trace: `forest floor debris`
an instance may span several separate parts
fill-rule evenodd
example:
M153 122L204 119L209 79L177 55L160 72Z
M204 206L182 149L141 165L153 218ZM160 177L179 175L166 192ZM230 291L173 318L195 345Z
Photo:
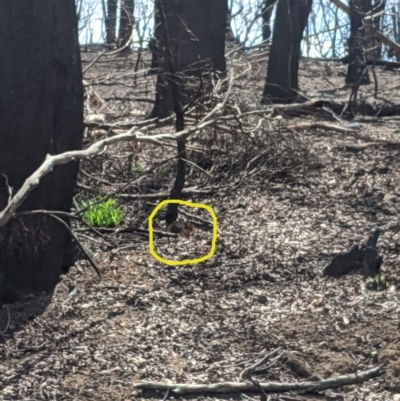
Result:
M399 245L400 151L398 147L368 146L351 152L346 145L380 141L397 142L398 129L396 120L363 121L357 133L307 126L301 131L289 130L287 126L311 123L327 123L326 116L316 115L288 117L283 112L255 124L254 135L238 131L238 124L209 130L189 143L190 159L209 174L204 174L192 165L188 174L187 199L213 206L220 225L215 256L202 264L174 267L160 264L149 253L145 230L148 216L161 199L157 194L168 193L174 174L174 160L168 160L149 175L140 175L156 162L173 157L174 148L161 152L158 146L126 143L81 165L80 186L107 193L132 180L133 184L119 198L125 216L120 231L102 231L102 238L75 226L76 231L101 269L103 280L99 281L86 262L79 262L63 277L54 292L2 307L0 311L0 331L9 326L0 337L1 400L159 400L165 398L165 392L148 396L134 388L134 382L147 381L203 384L238 381L240 374L266 354L279 349L286 355L255 370L251 376L259 382L299 383L349 374L379 366L384 374L361 384L326 390L319 395L285 394L278 399L394 400L400 391L400 276ZM96 85L96 94L107 101L96 105L87 113L102 114L108 126L144 117L150 111L155 77L125 74L137 65L134 54L129 58L116 58L112 66L101 59L89 69L86 81L107 83ZM386 285L382 291L373 291L361 274L329 279L320 274L324 266L336 255L364 242L375 228L381 228L378 250L383 259L381 274ZM342 64L302 61L300 79L302 90L311 98L342 84ZM183 236L156 237L158 251L167 256L184 258L194 249L203 253L209 238L207 225ZM251 71L238 82L235 94L239 107L257 108L266 68L253 57ZM381 95L399 96L400 72L382 70L379 76ZM206 221L208 215L185 210L195 222ZM349 92L339 88L335 93L345 99ZM92 60L97 54L83 53L83 59ZM160 219L156 228L161 231L166 229ZM233 394L223 398L239 400L240 396ZM329 82L322 77L329 72Z

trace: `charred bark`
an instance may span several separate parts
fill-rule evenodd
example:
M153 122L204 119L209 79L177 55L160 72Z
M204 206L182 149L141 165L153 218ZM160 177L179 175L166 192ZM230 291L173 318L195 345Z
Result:
M170 194L170 199L182 199L182 191L184 187L186 174L186 138L184 137L177 140L178 159L177 168L177 172L174 184ZM166 216L166 223L170 225L176 221L178 217L178 204L173 203L168 205ZM176 121L176 132L183 131L184 129L184 115L181 110L177 116Z
M164 50L162 49L158 49L158 45L162 44L157 40L157 31L160 31L160 24L162 23L161 12L159 4L156 0L154 4L154 27L155 25L154 35L149 42L149 50L151 51L152 55L151 65L149 73L152 74L158 74L158 54Z

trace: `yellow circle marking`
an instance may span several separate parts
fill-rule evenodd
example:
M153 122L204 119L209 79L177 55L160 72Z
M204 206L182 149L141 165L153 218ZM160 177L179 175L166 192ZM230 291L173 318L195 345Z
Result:
M174 199L169 199L161 202L155 208L150 215L148 220L149 236L149 246L150 254L158 261L171 266L193 264L199 263L204 261L210 258L214 255L216 249L217 231L217 218L215 213L213 209L209 206L204 204L198 203L194 203L186 201ZM207 210L211 216L213 223L213 233L210 252L206 255L202 257L194 259L178 260L172 260L166 259L157 254L154 248L154 241L153 220L155 216L162 207L167 204L172 204L170 203L175 203L189 207L195 208L199 208Z

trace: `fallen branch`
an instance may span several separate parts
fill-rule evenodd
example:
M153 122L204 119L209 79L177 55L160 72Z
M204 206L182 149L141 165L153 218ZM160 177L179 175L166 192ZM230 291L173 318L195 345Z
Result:
M361 383L378 376L382 374L381 367L376 367L371 369L357 373L343 375L333 378L319 381L296 383L260 382L259 385L265 392L310 391L320 391L350 385ZM260 390L250 382L224 382L208 384L194 384L196 383L183 384L152 382L138 382L133 384L136 389L149 390L156 390L165 391L169 390L173 393L178 395L198 393L206 394L215 393L250 392L257 392Z
M366 142L368 143L358 144L346 144L345 147L346 150L352 152L358 152L366 149L370 147L378 146L380 144L376 142Z
M348 151L356 152L364 150L370 147L372 147L383 146L389 149L400 149L400 142L384 141L378 141L374 142L368 142L360 144L346 144L344 148Z
M295 103L287 105L274 105L271 110L277 113L284 113L295 116L313 113L319 110L326 111L328 107L332 113L340 115L346 107L347 102L331 99L317 99L301 103ZM355 105L355 111L358 113L369 116L380 117L391 117L392 119L400 114L400 103L371 100L367 100L359 102ZM347 128L354 128L350 126Z
M156 199L167 199L169 195L168 193L161 193L139 194L131 194L119 193L124 188L120 188L119 190L114 192L112 195L119 198L127 200L131 200L142 199L140 200L149 199L149 200ZM184 195L208 195L214 193L214 189L209 187L201 188L190 187L183 190L182 193ZM104 202L104 199L107 195L97 188L92 188L82 184L77 184L77 188L84 191L101 196Z
M298 130L315 129L323 129L346 133L349 132L357 132L357 130L353 128L349 127L326 123L316 122L312 122L314 123L300 123L292 125L287 126L287 129L298 131Z

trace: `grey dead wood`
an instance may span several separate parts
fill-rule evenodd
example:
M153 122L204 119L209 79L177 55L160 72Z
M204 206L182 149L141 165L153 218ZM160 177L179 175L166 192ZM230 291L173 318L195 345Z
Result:
M264 357L250 366L246 368L240 373L239 377L240 381L244 381L250 378L251 375L257 368L266 363L266 361L277 355L281 350L281 348L277 348L264 356ZM282 354L280 355L279 355L277 359L281 358Z
M328 108L333 112L339 115L347 109L347 102L339 100L323 98L319 99L316 99L302 103L294 103L286 105L273 105L272 110L276 113L283 112L290 116L298 116ZM381 100L372 100L374 101L368 100L358 101L354 106L353 111L362 114L363 116L386 117L390 117L392 118L400 114L400 103L394 102L388 102ZM351 131L348 128L347 131Z
M344 126L339 126L339 125L324 123L316 122L314 123L303 123L295 124L287 126L287 129L298 131L298 130L317 129L333 130L334 131L346 133L349 132L357 132L357 130L353 128Z
M294 383L262 382L259 383L260 388L262 388L264 392L271 393L293 391L320 391L364 382L380 375L383 373L381 367L374 367L374 368L356 373L338 376L339 377L317 381ZM174 383L148 382L137 382L133 384L136 389L147 390L156 390L165 391L169 390L173 393L179 395L199 393L203 394L218 393L247 392L259 392L259 388L249 381L244 382L225 382L206 384L186 383L188 384Z
M356 152L362 151L370 147L376 147L381 146L385 147L389 149L400 149L400 142L384 141L377 141L375 142L370 142L358 144L347 144L346 143L345 148L347 151Z

